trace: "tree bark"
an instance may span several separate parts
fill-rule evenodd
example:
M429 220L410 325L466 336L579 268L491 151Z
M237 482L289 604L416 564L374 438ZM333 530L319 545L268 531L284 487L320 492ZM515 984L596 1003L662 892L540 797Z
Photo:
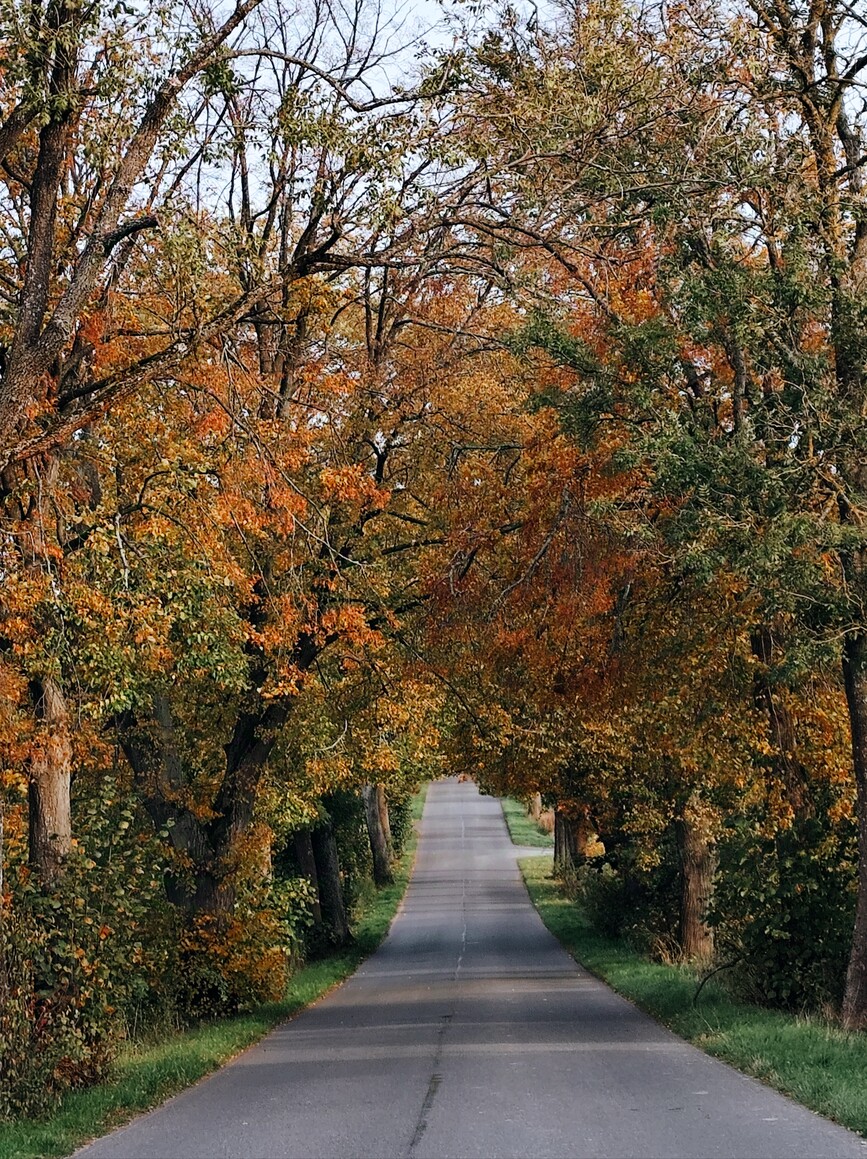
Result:
M39 729L29 769L29 861L44 886L51 889L62 876L65 861L70 851L72 837L71 802L72 747L66 701L59 684L49 677L34 683L33 690Z
M858 881L855 923L846 980L842 1012L844 1028L851 1030L867 1029L867 636L861 632L849 634L844 643L843 668L846 697L850 720L853 761L857 793L857 807L859 838Z
M387 796L385 786L381 784L377 784L376 789L376 797L380 818L380 822L385 839L389 862L390 865L394 860L394 850L391 830Z
M565 820L559 806L556 806L554 812L554 864L557 869L563 869L565 866L566 848L565 839Z
M296 856L302 875L310 881L316 892L312 910L312 916L315 927L320 928L323 922L321 905L319 899L319 889L317 872L310 831L305 830L295 833L293 839Z
M696 807L698 803L695 794L691 794L685 805L682 816L676 823L676 833L681 865L680 939L683 956L686 960L707 961L712 957L714 945L712 930L704 923L712 892L716 866L716 856L714 844L709 834L707 822L701 817Z
M365 810L365 816L372 856L374 881L378 887L390 884L393 880L390 845L383 827L380 805L380 786L369 784L363 787L362 794Z
M541 793L536 792L531 798L528 808L528 813L538 824L542 811L542 798Z
M559 806L555 810L555 865L562 870L575 869L583 863L587 855L587 850L592 832L588 810L585 806L566 814Z
M316 868L319 896L323 921L329 928L334 942L338 945L344 945L352 941L345 909L337 846L332 825L326 821L311 832L311 840Z

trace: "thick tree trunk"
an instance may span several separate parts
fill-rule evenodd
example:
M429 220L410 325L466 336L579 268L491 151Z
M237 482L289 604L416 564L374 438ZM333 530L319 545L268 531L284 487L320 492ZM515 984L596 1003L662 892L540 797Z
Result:
M568 816L559 806L555 810L555 864L558 869L565 870L575 869L585 861L588 847L592 833L592 829L587 809L570 810Z
M321 910L323 921L330 929L334 941L339 945L347 944L351 938L344 902L337 847L332 825L328 822L314 829L311 834L312 847L315 860Z
M363 787L362 794L365 810L365 816L372 856L374 881L378 887L390 884L393 880L389 843L383 828L378 790L380 786L369 784Z
M71 849L72 828L71 821L71 793L72 749L67 708L63 692L55 680L49 677L35 683L33 689L39 728L29 767L29 861L44 886L51 888L61 878L65 861Z
M856 914L842 1010L844 1028L851 1030L867 1029L867 636L862 633L853 633L846 638L844 645L843 669L846 695L851 727L853 761L857 793L857 807L859 834L859 861Z
M314 924L318 929L322 924L322 911L319 899L319 892L317 872L310 831L304 830L296 833L293 838L296 858L302 875L310 881L316 892L315 899L313 903L312 914Z
M182 801L190 785L178 748L170 702L165 695L154 696L152 719L137 719L130 714L117 721L121 745L133 769L140 797L157 830L168 828L170 844L179 854L185 870L167 875L166 892L171 903L187 911L220 916L231 913L237 898L238 870L244 870L244 847L252 825L256 798L267 759L290 710L287 703L266 704L258 715L252 712L240 714L226 749L226 769L212 808L214 816L205 822ZM302 665L306 655L298 655Z
M704 921L712 893L716 866L715 846L710 836L707 823L698 813L696 800L693 794L685 805L682 816L675 825L681 864L680 940L683 955L686 960L708 961L713 955L713 933Z

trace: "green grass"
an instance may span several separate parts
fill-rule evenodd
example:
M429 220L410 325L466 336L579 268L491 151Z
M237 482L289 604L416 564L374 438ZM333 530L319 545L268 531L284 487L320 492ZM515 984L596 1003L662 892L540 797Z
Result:
M501 798L501 804L513 844L543 848L552 848L554 842L553 835L543 831L527 813L525 808L521 803L510 798Z
M789 1095L811 1109L867 1136L867 1034L849 1034L817 1018L798 1017L735 1001L711 980L703 989L696 1006L693 1001L698 981L694 970L652 962L627 945L594 931L573 901L565 896L559 883L551 877L552 862L547 858L522 858L520 865L531 897L546 925L578 961L652 1016L704 1050Z
M56 1114L44 1120L0 1125L0 1159L51 1159L68 1155L87 1140L102 1135L199 1080L348 977L384 938L404 894L414 860L417 837L412 833L392 884L374 894L356 926L354 943L347 951L301 968L291 979L284 999L279 1003L265 1005L246 1015L215 1021L151 1044L126 1046L117 1060L112 1081L66 1096ZM427 785L413 802L413 820L420 819Z

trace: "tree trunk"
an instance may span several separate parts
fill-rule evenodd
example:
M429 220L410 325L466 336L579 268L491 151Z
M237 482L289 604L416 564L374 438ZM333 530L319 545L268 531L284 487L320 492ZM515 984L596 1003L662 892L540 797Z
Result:
M701 817L696 807L698 802L694 793L687 801L681 818L676 824L676 833L681 865L680 939L683 956L686 960L708 961L713 955L713 933L704 922L712 892L716 866L715 846L709 834L707 821Z
M587 807L581 807L572 815L568 815L558 806L555 810L555 864L559 870L573 870L584 862L592 831Z
M542 798L541 793L537 792L531 798L528 808L528 813L537 824L542 814Z
M44 886L50 888L56 884L62 875L65 861L71 849L71 791L72 749L67 708L63 692L55 680L49 677L33 684L37 718L40 725L29 769L29 861Z
M352 940L345 909L339 865L337 846L331 822L326 822L312 831L311 840L316 868L319 896L323 921L330 929L333 939L337 945L344 945Z
M393 878L389 845L383 828L379 797L379 786L368 784L363 787L362 794L365 810L365 816L372 856L374 881L378 887L392 883Z
M856 785L859 838L858 881L855 923L846 980L842 1011L844 1027L849 1030L862 1030L867 1028L867 636L862 633L851 633L844 642L843 670L847 703L850 717L853 760Z
M245 871L245 845L252 827L255 803L264 769L276 738L290 711L287 703L274 703L263 706L261 711L241 713L236 720L231 739L225 747L227 765L212 807L213 817L204 821L183 801L189 790L189 780L179 751L169 698L159 693L153 698L153 717L140 719L128 713L116 721L121 745L133 769L139 796L158 831L168 827L168 841L179 855L183 870L166 875L166 892L169 902L187 911L219 916L231 913L236 902L239 871ZM255 872L264 878L262 866Z
M555 814L554 833L554 864L557 869L561 870L566 867L566 824L560 807L556 805L554 813Z
M376 784L376 797L380 818L380 822L385 839L389 863L390 866L394 860L394 852L392 835L391 831L387 797L386 793L385 786L381 784Z
M296 857L302 875L310 881L316 891L312 909L312 916L314 924L318 929L322 924L322 911L319 899L319 892L317 872L310 830L296 832L293 839Z

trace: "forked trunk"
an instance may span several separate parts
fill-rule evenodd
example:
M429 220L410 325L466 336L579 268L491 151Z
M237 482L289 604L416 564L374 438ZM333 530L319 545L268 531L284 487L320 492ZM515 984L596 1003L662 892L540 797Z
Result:
M686 960L707 961L713 956L713 933L706 923L706 916L712 893L717 861L714 843L709 832L709 826L698 810L696 796L691 794L675 827L681 867L680 941L683 955Z
M347 944L351 939L344 901L337 846L332 825L327 822L317 827L311 834L312 847L315 860L322 917L325 924L330 928L333 939L337 945Z
M62 690L53 678L47 677L33 685L39 729L29 767L29 861L44 886L52 888L62 876L65 861L71 849L71 792L72 748L67 707Z
M385 886L393 881L389 843L382 825L382 816L380 808L379 792L380 786L369 784L363 787L362 794L365 811L365 816L372 856L374 880L377 886Z
M844 642L843 669L846 696L850 720L854 771L857 793L857 806L859 837L858 881L855 923L846 980L842 1012L844 1028L851 1030L867 1029L867 637L862 633L851 633Z

